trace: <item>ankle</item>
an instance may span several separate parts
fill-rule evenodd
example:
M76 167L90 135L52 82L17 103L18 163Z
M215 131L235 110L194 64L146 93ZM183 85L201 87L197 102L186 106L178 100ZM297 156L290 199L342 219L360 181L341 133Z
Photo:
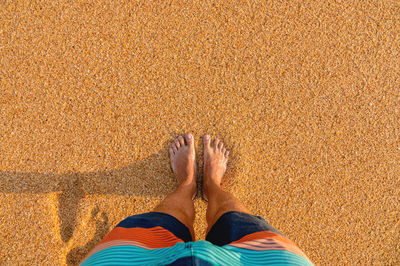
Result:
M210 194L214 194L217 190L218 191L222 190L220 183L213 181L214 180L211 180L204 182L204 185L208 195L209 198Z
M176 190L180 190L187 191L189 193L194 193L194 192L196 189L196 182L186 182L179 184L177 188L176 189Z

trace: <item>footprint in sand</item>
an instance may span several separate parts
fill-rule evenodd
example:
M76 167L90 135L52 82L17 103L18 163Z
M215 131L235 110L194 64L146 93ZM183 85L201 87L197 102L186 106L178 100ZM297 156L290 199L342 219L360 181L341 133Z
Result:
M92 210L90 221L95 223L96 229L93 238L89 241L83 246L73 248L67 255L66 259L67 265L78 265L85 257L96 245L96 244L100 242L108 232L110 227L108 221L108 217L105 212L101 212L97 206Z

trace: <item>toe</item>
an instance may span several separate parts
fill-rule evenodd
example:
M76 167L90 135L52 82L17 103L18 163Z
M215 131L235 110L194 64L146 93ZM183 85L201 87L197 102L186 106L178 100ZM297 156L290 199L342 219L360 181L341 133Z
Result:
M180 144L180 146L185 146L185 142L183 137L181 135L180 137L179 135L178 140Z
M218 149L217 148L219 144L220 140L218 139L219 138L215 139L213 147L214 149Z
M171 149L170 147L169 152L171 159L174 154L174 152L172 148Z
M205 148L209 149L210 147L210 135L205 135L203 139L204 141L204 148Z
M178 139L175 139L174 145L175 144L177 148L178 150L180 146L180 143Z
M222 154L225 155L226 150L227 149L223 147L221 150Z
M222 151L223 146L223 142L219 142L218 147L218 149Z
M173 152L176 153L177 151L177 147L175 143L173 143L172 146Z
M227 159L229 155L229 153L228 149L227 151L225 151L224 155Z
M195 148L194 147L193 135L191 133L187 133L189 134L185 134L187 135L185 136L187 145L191 148Z

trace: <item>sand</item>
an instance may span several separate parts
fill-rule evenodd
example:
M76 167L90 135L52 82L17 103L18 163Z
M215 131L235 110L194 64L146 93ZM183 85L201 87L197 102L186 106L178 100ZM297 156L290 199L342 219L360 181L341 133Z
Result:
M255 214L263 216L274 226L300 246L313 262L324 265L362 264L400 264L400 11L398 1L267 1L154 1L147 3L127 1L0 1L0 264L76 264L122 219L130 215L149 211L172 190L176 183L169 164L168 148L175 137L189 131L195 135L199 173L202 169L202 135L207 133L221 138L231 152L227 175L231 181L227 188ZM195 201L197 215L194 228L198 239L204 239L206 203L199 196Z

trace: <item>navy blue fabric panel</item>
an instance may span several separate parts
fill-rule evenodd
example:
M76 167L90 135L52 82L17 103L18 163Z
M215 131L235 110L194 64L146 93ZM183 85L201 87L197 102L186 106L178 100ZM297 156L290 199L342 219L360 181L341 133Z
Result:
M210 263L195 256L191 256L193 257L187 257L181 258L168 265L179 266L196 265L207 266L214 265Z
M284 235L267 223L265 219L259 216L252 215L242 212L232 211L223 214L212 227L206 237L206 240L214 244L215 245L222 246L238 240L247 235L253 233L261 231L271 231L282 235Z
M172 233L177 237L181 239L185 242L193 241L192 239L190 231L184 224L174 217L168 214L157 212L151 212L147 213L131 216L125 219L118 224L117 227L132 228L138 227L143 228L152 228L158 226L162 227Z

